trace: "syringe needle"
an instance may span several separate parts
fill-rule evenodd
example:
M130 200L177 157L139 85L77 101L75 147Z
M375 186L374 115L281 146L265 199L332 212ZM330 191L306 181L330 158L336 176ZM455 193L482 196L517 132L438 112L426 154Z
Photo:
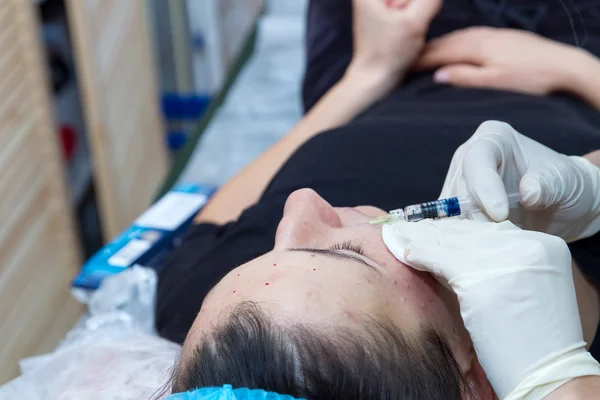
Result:
M369 220L369 224L376 225L383 225L392 223L399 219L395 217L395 216L391 214L387 214L374 219L370 221Z

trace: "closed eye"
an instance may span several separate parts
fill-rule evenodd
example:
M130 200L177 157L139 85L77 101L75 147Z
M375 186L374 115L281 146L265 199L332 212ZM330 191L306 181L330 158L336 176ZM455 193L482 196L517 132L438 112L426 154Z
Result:
M364 260L363 250L360 246L354 245L348 241L347 242L337 243L326 249L306 248L288 248L287 251L294 251L312 253L340 259L352 260L360 263L368 267L381 275L381 271L375 266ZM342 252L342 250L350 251L350 253Z
M359 245L357 245L350 241L346 241L342 242L339 242L332 245L327 249L332 251L339 250L347 250L362 255L364 255L364 251L362 247Z

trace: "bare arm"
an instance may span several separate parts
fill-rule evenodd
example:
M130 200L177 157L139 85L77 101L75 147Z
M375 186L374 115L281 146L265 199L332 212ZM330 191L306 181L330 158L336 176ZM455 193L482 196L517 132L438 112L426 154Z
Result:
M261 195L269 182L292 153L308 140L321 132L347 123L376 101L384 96L401 81L403 76L422 50L429 25L441 6L441 0L423 0L399 4L384 2L380 0L353 0L354 46L353 60L343 79L330 90L301 122L279 142L220 190L198 216L195 222L210 222L221 224L238 218L244 209L255 203Z
M545 96L557 92L570 92L600 110L600 60L588 51L565 44L525 31L513 29L481 27L471 27L452 32L430 42L415 65L416 69L437 69L434 79L439 82L461 87L485 87Z
M596 151L589 153L588 154L584 156L586 158L594 164L600 168L600 150L596 150Z
M565 384L545 398L545 400L587 400L598 399L600 392L600 377L594 376L588 376L575 379Z
M588 376L575 379L567 383L546 397L545 400L585 400L598 399L600 392L600 377L594 376ZM600 150L586 154L584 157L588 159L597 166L600 167ZM577 270L575 279L577 292L579 301L581 286L576 284L581 282L583 275ZM585 327L586 318L593 316L585 314L585 306L582 310L580 302L580 309L582 321ZM587 282L588 287L585 289L588 290L587 295L591 294L590 290L596 291L595 296L592 296L597 302L598 294L595 288L592 289L592 285ZM596 307L596 314L594 320L593 330L596 330L598 318ZM581 276L578 279L577 274ZM593 332L597 335L599 332Z
M599 334L598 329L600 318L600 292L595 284L583 273L573 258L573 274L577 297L579 311L585 340L589 347L593 342L595 337ZM586 154L584 157L591 161L595 165L600 167L600 149L594 152Z
M570 57L572 68L568 70L564 80L563 89L579 97L595 108L600 112L600 60L592 54L582 49L573 48L573 53ZM600 154L595 154L596 159L600 158Z
M223 187L197 217L196 222L209 222L219 224L225 223L238 218L243 210L257 201L271 179L289 157L293 153L305 142L319 133L342 125L348 122L388 92L391 79L384 74L373 73L359 65L352 65L342 80L332 88L300 122L296 127L270 149Z
M589 376L572 380L547 396L545 400L582 400L597 399L600 392L600 377L594 376ZM593 323L589 326L594 329L594 334L598 334L596 330L598 318L596 306L596 315L586 314L586 308L581 306L581 302L579 302L582 321L585 331L585 323L587 318L593 319ZM600 168L600 149L583 156ZM582 292L593 298L597 301L598 297L597 289L588 283L585 284L589 287L583 288L588 292ZM580 290L582 290L581 284L583 276L577 269L575 276L576 287L579 301ZM596 291L593 293L589 290ZM578 279L577 275L581 276ZM595 294L595 297L590 295Z

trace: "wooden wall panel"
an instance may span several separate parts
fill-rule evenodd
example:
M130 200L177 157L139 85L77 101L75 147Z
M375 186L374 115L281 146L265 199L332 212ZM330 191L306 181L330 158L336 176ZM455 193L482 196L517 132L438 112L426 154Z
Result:
M82 314L82 307L69 294L69 283L82 265L71 216L71 206L65 189L64 170L56 126L53 120L44 60L40 44L40 35L35 3L28 0L2 0L0 11L0 172L0 316L0 384L18 375L18 359L52 350Z
M154 60L152 56L145 0L68 0L69 17L74 44L76 49L79 79L84 93L87 131L90 137L94 162L96 184L99 194L102 224L106 241L110 240L124 229L148 207L167 172L167 157L164 142L164 127L158 103L158 93L155 82Z

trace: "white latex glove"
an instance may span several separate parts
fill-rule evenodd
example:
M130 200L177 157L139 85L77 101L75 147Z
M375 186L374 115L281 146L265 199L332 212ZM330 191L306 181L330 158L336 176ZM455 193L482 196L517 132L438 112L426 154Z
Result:
M586 351L578 309L571 268L571 255L565 242L560 238L537 232L524 231L509 222L498 223L453 219L439 221L427 220L415 223L401 222L383 227L383 240L393 254L401 254L412 267L432 273L439 280L447 282L458 296L462 317L473 341L478 358L499 398L536 400L542 399L563 384L576 377L600 374L600 364Z
M563 155L519 133L506 123L495 121L487 121L482 124L471 138L457 150L453 158L440 198L469 195L480 204L487 214L471 214L466 218L489 220L500 222L508 218L523 229L535 230L559 236L569 242L591 236L600 231L600 169L584 158ZM523 205L509 214L507 193L520 193Z

